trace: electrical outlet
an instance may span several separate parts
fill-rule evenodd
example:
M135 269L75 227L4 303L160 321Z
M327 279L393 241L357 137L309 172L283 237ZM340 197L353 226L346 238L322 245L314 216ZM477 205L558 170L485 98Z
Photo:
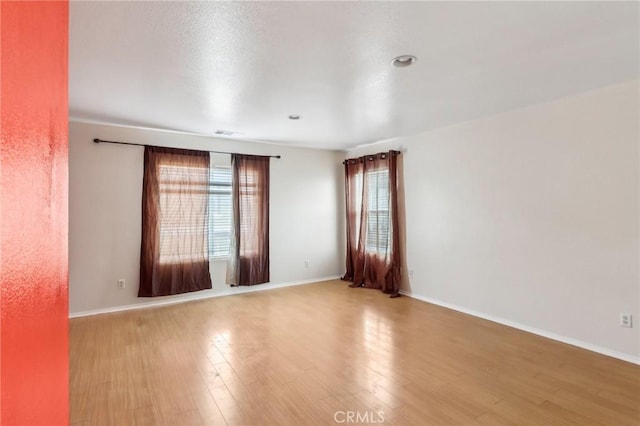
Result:
M632 326L632 315L628 313L621 313L620 316L620 326L625 327L631 328Z
M305 260L305 268L309 268L310 264L310 260Z
M126 287L126 281L123 277L123 279L118 279L117 284L119 289L125 289Z
M413 269L409 269L408 271L408 275L411 279L414 275L414 271Z

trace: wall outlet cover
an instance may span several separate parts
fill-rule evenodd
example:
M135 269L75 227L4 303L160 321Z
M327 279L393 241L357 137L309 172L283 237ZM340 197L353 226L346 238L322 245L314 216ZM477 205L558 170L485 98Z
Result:
M625 327L631 328L632 326L632 315L628 313L621 313L620 316L620 326Z

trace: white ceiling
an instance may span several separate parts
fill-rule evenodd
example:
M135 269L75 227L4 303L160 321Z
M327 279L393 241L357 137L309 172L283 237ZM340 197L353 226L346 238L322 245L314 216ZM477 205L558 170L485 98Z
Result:
M399 136L408 135L639 77L639 2L468 2L462 3L394 2L81 2L70 3L69 103L71 119L212 134L218 129L240 132L235 138L335 149L343 149ZM414 66L402 69L390 66L393 56L415 54L419 59ZM304 116L299 122L287 119L290 113Z

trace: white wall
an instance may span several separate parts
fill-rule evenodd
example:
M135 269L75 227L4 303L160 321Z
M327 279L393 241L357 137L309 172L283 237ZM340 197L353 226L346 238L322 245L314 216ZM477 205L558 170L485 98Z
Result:
M158 298L137 298L141 231L141 204L143 165L143 147L92 143L93 138L196 149L228 151L262 155L282 155L282 159L271 159L270 233L271 283L257 287L264 288L278 284L316 280L340 275L344 261L340 248L343 239L342 216L342 153L252 143L167 132L71 122L69 126L70 200L70 216L69 256L70 260L69 307L71 314L135 304L220 294L231 290L225 283L225 261L212 262L213 289L187 295ZM127 279L127 288L121 290L116 287L118 278ZM309 269L303 262L309 259Z
M415 273L404 287L415 296L511 324L626 359L640 361L639 140L639 82L634 81L551 102L348 152L347 157L404 147L403 161L405 186L407 267ZM170 146L282 155L282 160L272 160L271 217L271 277L273 283L298 282L342 274L344 255L343 153L282 147L156 131L70 122L70 313L74 313L155 301L137 298L143 148L93 144L93 137ZM224 262L213 262L213 289L197 295L226 293ZM634 329L620 328L617 317L622 311L634 314ZM128 288L118 291L115 280L126 277ZM304 268L304 259L311 259L310 269Z
M569 341L636 362L640 362L639 191L639 81L627 83L410 137L400 138L349 152L347 158L405 146L403 155L406 204L407 264L414 272L409 291L414 295ZM620 312L633 313L635 328L621 328L618 322Z

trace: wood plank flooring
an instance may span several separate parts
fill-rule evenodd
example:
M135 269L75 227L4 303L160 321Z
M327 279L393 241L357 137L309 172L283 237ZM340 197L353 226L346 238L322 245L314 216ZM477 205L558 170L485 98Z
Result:
M350 289L343 281L327 282L181 304L70 320L70 396L72 425L306 425L350 424L417 425L640 425L640 367L614 359L406 297L392 299L376 290Z

